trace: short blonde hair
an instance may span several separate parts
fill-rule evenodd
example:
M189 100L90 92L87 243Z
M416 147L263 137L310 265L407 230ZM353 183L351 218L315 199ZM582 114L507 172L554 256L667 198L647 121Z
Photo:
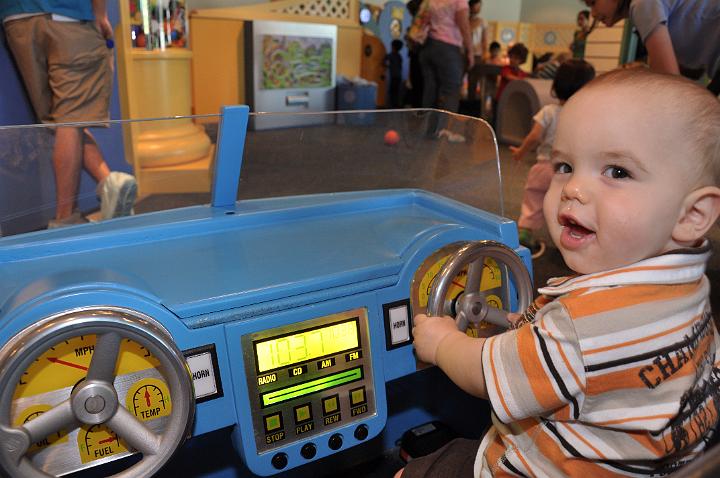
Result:
M699 168L700 180L705 185L709 183L720 187L720 100L705 88L681 76L656 73L644 68L631 68L614 70L600 75L584 87L588 89L607 86L629 88L645 94L655 96L664 104L663 109L678 120L678 130L685 135L692 148L691 154L698 156L703 162L696 164ZM686 158L678 158L680 162Z

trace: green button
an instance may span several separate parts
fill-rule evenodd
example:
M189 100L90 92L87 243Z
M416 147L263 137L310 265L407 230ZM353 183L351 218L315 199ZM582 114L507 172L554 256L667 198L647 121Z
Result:
M353 406L361 404L365 402L365 392L364 388L359 388L361 389L356 389L351 391L350 393L351 405Z
M309 405L303 405L295 408L295 418L298 423L306 421L312 418Z
M265 428L266 432L271 432L278 429L282 428L282 424L280 414L269 415L264 417L265 424Z
M325 414L335 413L338 409L338 403L337 396L334 396L323 399L323 409Z

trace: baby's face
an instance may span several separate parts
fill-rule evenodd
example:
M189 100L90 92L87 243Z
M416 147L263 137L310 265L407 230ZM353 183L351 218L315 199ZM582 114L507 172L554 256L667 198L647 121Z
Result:
M653 105L648 95L609 86L599 86L580 92L565 105L560 116L552 156L555 172L544 202L544 210L549 232L568 266L576 272L584 274L621 267L679 247L671 238L686 195L693 190L696 174L689 173L688 160L692 150L678 127L660 105Z

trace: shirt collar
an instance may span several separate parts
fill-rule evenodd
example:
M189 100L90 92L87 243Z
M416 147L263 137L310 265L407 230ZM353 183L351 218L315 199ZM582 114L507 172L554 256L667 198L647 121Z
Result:
M575 290L593 287L607 287L621 285L650 284L681 284L699 280L704 274L707 262L712 252L709 241L705 239L699 247L674 250L661 255L646 259L625 267L583 275L555 278L548 280L548 285L537 290L541 294L552 296L559 296Z

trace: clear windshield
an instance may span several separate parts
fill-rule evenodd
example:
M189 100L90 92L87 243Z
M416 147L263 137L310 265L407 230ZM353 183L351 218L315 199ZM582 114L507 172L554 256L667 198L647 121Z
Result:
M84 124L13 126L0 128L0 235L9 236L45 229L55 217L56 203L53 152L58 127L87 129L92 135L110 169L133 173L137 181L137 198L132 212L137 215L160 210L212 203L212 189L228 186L238 200L322 193L403 188L421 189L439 194L502 216L502 188L496 141L491 128L483 120L431 110L389 110L290 114L259 113L250 115L246 134L244 124L228 121L221 115ZM73 205L78 222L104 220L92 164L86 164ZM229 152L224 157L240 164L240 180L226 169L217 169L217 150Z

